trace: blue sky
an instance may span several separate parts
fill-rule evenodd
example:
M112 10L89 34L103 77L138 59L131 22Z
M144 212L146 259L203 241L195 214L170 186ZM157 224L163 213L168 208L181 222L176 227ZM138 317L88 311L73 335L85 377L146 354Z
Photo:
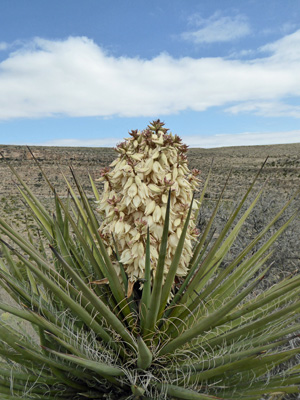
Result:
M171 131L182 136L185 142L194 147L210 147L300 142L300 0L216 0L212 1L196 0L50 0L0 0L0 144L56 145L65 146L113 146L125 137L130 129L143 129L151 120L160 118Z

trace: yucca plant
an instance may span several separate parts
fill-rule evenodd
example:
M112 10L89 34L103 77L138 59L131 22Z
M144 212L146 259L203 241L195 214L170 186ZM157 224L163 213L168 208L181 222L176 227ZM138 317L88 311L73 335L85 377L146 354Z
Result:
M300 348L288 345L300 333L300 275L292 275L256 295L257 289L270 268L270 248L297 215L292 216L276 231L263 240L298 194L293 195L283 208L253 240L225 267L223 261L235 242L244 222L254 208L263 190L246 206L259 173L217 237L212 236L212 226L222 200L222 193L204 230L196 237L196 219L203 200L209 176L204 184L198 202L193 201L193 193L199 181L196 172L189 172L186 162L186 148L178 137L169 133L158 119L141 132L132 130L131 137L118 147L119 156L111 168L101 172L101 180L105 181L104 192L99 195L96 185L90 177L98 209L104 215L99 231L98 215L72 169L75 187L66 179L69 197L61 198L37 162L53 194L55 210L50 214L11 165L11 170L19 182L19 189L25 203L35 218L40 230L41 241L36 242L29 232L28 240L1 219L0 224L3 257L0 261L0 283L15 302L1 303L0 338L0 387L1 399L176 399L246 399L277 398L290 393L298 393L300 382L300 365L285 363L300 352ZM20 325L15 321L25 321L33 326L32 334L24 333L25 322Z

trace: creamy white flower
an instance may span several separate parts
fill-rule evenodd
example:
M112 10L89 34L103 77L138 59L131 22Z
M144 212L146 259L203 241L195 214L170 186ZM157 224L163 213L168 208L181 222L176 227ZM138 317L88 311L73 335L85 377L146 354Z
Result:
M178 169L175 165L172 172L172 180L176 180L178 176Z
M157 206L156 204L155 209L153 213L153 222L157 223L158 222L160 221L161 216L162 212L161 214L161 208L158 204Z
M131 250L127 249L122 252L121 257L119 261L121 262L119 263L125 264L131 261L132 256L131 254Z
M162 197L162 202L165 204L167 204L168 199L168 195L167 194L163 194Z
M151 233L153 233L153 235L157 241L158 242L160 242L162 236L163 230L163 226L158 224L153 223L151 227L149 228Z
M140 161L144 158L144 154L139 153L137 154L132 154L131 157L132 159Z
M160 163L163 167L167 167L167 168L169 167L169 163L165 153L162 152L160 155Z
M153 139L153 142L157 144L162 145L163 143L163 135L160 135L157 139Z
M125 223L124 226L124 232L126 233L130 232L131 228L131 225L129 223Z
M128 190L128 196L130 196L132 198L136 195L138 191L137 186L135 183L132 183Z
M160 155L160 152L161 151L157 150L151 155L153 156L151 156L153 160L157 159Z
M137 194L133 199L133 203L136 208L138 208L141 203L141 199Z
M159 194L162 192L163 188L159 187L155 184L149 184L148 187L152 192Z
M153 200L149 202L148 203L145 209L145 215L148 215L153 213L155 209L156 205L156 202Z
M123 186L124 192L130 188L134 181L134 179L131 175L126 181L126 182Z
M118 234L123 233L125 229L123 228L125 228L125 224L121 221L120 220L118 221L117 222L115 226L115 233Z
M158 161L154 161L153 166L153 172L157 174L163 173L163 169L161 165Z
M141 185L142 185L142 180L140 176L138 175L136 175L135 178L135 182L138 187Z
M176 233L178 240L180 238L182 231L183 230L179 227L180 228L177 228Z
M171 188L171 204L168 244L164 270L166 275L171 264L193 194L199 183L199 179L188 169L185 154L186 148L176 137L164 130L162 126L158 129L154 127L141 132L134 132L131 137L117 147L119 157L110 164L111 170L103 170L100 179L104 184L104 190L97 208L104 218L99 230L108 247L110 255L114 261L112 249L114 245L112 239L112 233L115 238L122 263L132 285L137 279L144 278L145 258L147 231L148 226L150 233L150 252L152 275L155 275L166 213L166 207L169 189ZM184 276L187 272L188 265L192 252L192 241L195 237L195 225L192 217L191 218L177 272L177 276ZM194 200L193 210L197 209L198 205Z
M181 220L182 219L178 218L174 221L174 226L177 227L181 224Z
M141 183L143 184L139 185L138 190L139 196L143 199L147 199L145 198L149 197L149 192L148 188L145 183Z

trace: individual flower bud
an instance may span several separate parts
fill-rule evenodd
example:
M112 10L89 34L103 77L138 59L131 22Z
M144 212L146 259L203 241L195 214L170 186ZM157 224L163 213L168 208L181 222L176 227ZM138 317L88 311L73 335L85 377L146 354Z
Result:
M133 202L134 205L137 209L141 203L141 199L137 194L135 197L134 195Z
M159 187L155 184L149 184L148 187L153 193L160 194L162 192L162 188Z
M138 191L137 186L135 183L132 183L129 188L128 191L128 196L132 198L136 195Z
M156 205L155 201L153 200L149 202L145 209L145 215L149 215L152 214L155 209Z
M156 204L155 209L153 213L153 222L157 223L157 221L158 223L161 217L161 209L159 205L157 205Z

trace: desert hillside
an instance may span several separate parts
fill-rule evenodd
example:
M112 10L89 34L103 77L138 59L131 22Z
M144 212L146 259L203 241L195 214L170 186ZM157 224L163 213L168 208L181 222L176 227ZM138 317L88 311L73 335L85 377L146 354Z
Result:
M257 206L256 211L252 213L248 220L241 240L243 243L254 236L294 192L300 188L300 143L294 144L262 146L230 147L210 149L191 148L188 152L189 167L200 169L203 182L206 178L210 167L213 163L211 178L205 198L205 202L200 214L199 227L203 228L207 222L217 198L230 172L231 174L228 185L224 193L224 201L216 219L216 232L223 226L236 201L242 196L267 156L268 160L256 185L256 193L265 181L264 193ZM0 157L0 215L11 223L21 231L25 230L26 223L30 225L33 221L21 201L16 184L7 164L10 163L34 192L51 210L52 196L39 170L26 146L0 146L0 150L3 157ZM88 172L95 180L99 175L99 169L110 164L117 154L112 148L38 147L31 148L34 155L46 173L60 195L66 195L66 190L63 174L71 179L69 166L73 166L89 196L93 197L88 178ZM276 261L279 268L291 270L300 266L300 251L298 246L300 234L300 222L299 217L277 245L277 256ZM299 205L299 195L286 216L290 215Z
M230 198L232 194L236 195L249 183L267 156L269 157L262 174L262 179L269 178L268 187L274 188L280 192L286 192L300 185L300 143L295 144L259 146L229 147L211 149L191 148L188 152L189 167L201 169L204 180L213 160L213 172L209 191L212 196L223 183L225 178L232 168L232 174L230 181L229 190L225 197ZM88 172L97 179L99 168L110 164L117 154L112 148L48 147L35 146L30 149L59 190L63 185L63 179L61 172L68 174L68 168L71 164L84 182L88 183L87 176ZM47 195L48 191L42 183L39 169L35 165L31 155L26 146L0 146L0 150L6 160L17 169L20 174L33 189L41 195ZM15 195L18 189L12 184L12 177L4 160L0 158L0 196Z

